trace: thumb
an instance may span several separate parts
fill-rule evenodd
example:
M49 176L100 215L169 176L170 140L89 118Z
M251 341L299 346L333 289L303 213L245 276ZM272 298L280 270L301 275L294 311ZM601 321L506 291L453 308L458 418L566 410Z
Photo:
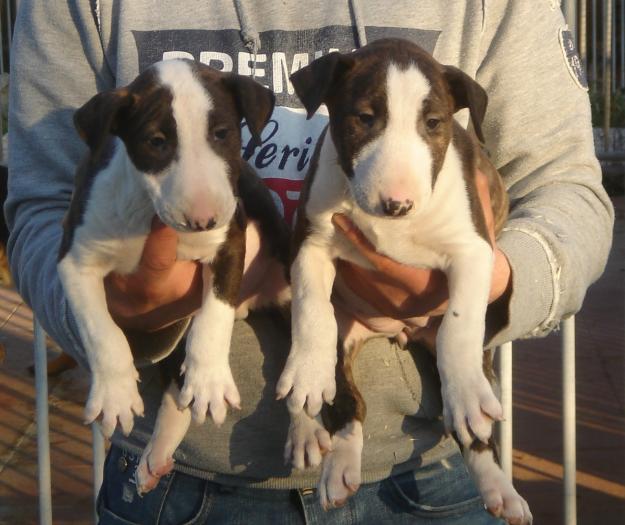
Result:
M152 219L151 231L146 240L141 258L139 264L139 271L145 274L153 274L156 276L167 272L172 268L176 261L177 246L178 240L177 232L172 228L166 225L156 216Z
M332 222L350 242L366 260L367 260L379 271L384 271L388 267L390 259L384 255L377 252L374 246L371 242L365 235L349 218L344 215L336 212L332 217Z
M369 252L375 252L375 249L369 240L354 224L347 216L336 212L332 217L332 222L351 243L360 251L365 255Z

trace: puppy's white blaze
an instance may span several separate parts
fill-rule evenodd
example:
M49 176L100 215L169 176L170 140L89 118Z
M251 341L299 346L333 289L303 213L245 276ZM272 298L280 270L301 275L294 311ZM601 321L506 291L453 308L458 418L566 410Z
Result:
M152 188L153 194L159 197L157 205L167 218L176 223L183 223L185 215L192 220L217 219L217 228L227 223L234 212L236 204L229 178L229 167L223 158L214 152L207 142L207 135L209 127L208 116L209 112L214 106L214 102L205 88L195 76L189 64L176 61L165 61L157 65L160 82L171 90L173 96L172 107L177 132L179 161L175 162L167 169L164 177L152 178L150 186L160 185L160 189ZM167 208L163 201L177 204L175 209Z
M427 201L431 194L431 173L432 155L428 145L417 132L417 123L424 101L431 89L428 79L415 67L400 69L396 64L391 64L388 69L386 82L388 119L386 127L382 134L363 148L354 160L355 174L353 188L354 196L361 207L367 211L380 213L380 199L389 199L401 201L410 200L414 202L414 211L418 211Z

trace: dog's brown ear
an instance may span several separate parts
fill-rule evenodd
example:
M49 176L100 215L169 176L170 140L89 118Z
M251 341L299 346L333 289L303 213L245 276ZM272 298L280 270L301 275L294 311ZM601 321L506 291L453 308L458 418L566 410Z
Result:
M97 151L104 145L107 135L116 133L117 124L120 111L129 107L134 102L134 98L125 87L115 90L99 93L92 98L74 113L74 124L80 136L87 144L93 153Z
M290 80L294 87L296 93L307 111L307 118L310 119L322 103L326 102L327 96L335 84L339 81L343 74L351 68L354 62L353 58L348 55L334 52L317 59L307 66L299 70L290 76Z
M226 86L230 89L234 96L237 109L242 118L245 118L252 137L257 146L261 144L261 132L268 122L272 114L275 103L275 96L273 92L251 78L235 74L228 74L223 80Z
M455 111L465 108L469 108L472 124L479 140L483 143L484 139L481 126L483 122L487 107L488 99L486 92L477 82L468 75L459 69L453 66L445 66L445 77L448 83L450 90L455 102Z

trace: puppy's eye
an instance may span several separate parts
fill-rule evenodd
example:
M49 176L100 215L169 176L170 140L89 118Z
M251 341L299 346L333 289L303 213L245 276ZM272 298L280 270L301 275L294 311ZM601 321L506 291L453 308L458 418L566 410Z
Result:
M228 135L228 131L230 131L226 128L217 128L214 132L214 136L216 140L225 140Z
M150 146L154 148L159 149L163 147L166 143L166 139L164 135L161 133L157 133L147 138L147 141Z
M358 117L361 123L368 127L372 127L375 121L375 115L371 113L363 112L358 114Z
M434 118L430 118L426 120L426 125L428 129L428 130L432 131L436 130L439 126L441 122L440 119Z

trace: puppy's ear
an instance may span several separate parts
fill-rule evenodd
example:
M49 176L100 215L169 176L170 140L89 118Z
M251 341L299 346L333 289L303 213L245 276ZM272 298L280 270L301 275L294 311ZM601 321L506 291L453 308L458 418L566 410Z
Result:
M230 90L233 93L239 114L245 119L254 141L257 145L261 145L261 132L268 122L272 114L275 102L275 96L273 92L251 78L234 74L230 74L224 77L224 83Z
M483 122L487 107L488 99L486 92L477 82L468 75L459 69L453 66L445 66L445 77L448 83L453 98L455 102L455 111L465 108L469 108L472 124L479 140L483 143L484 139L481 126Z
M317 59L307 66L299 70L289 77L299 98L307 111L307 118L310 119L322 103L326 102L327 97L332 89L341 78L353 65L354 59L348 55L334 52Z
M79 134L93 152L98 151L104 144L109 134L116 134L120 111L128 108L133 104L134 98L125 87L115 90L99 93L92 98L74 113L74 124Z

